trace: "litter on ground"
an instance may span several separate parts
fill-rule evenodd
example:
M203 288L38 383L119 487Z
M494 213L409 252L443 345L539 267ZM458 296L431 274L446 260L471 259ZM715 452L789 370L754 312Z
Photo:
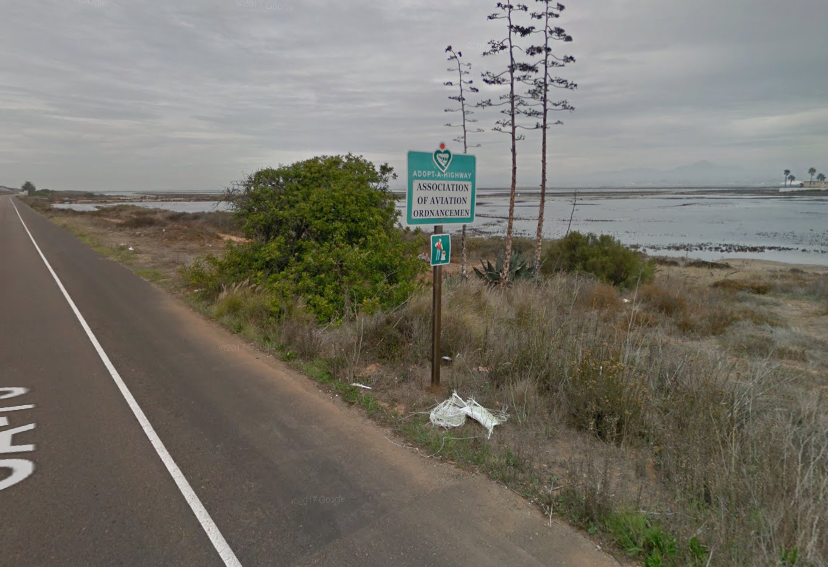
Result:
M480 423L488 430L488 437L491 436L494 426L504 423L508 418L508 414L504 411L493 412L480 405L472 397L465 401L454 391L451 397L437 405L430 414L430 420L434 425L446 428L459 427L465 423L466 417L470 417Z

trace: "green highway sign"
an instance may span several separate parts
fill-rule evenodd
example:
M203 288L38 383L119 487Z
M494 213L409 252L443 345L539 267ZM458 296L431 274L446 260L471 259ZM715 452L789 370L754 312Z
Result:
M438 266L450 264L451 245L450 234L431 234L431 266Z
M440 149L430 152L408 151L408 182L406 216L406 221L408 225L429 224L435 225L450 224L469 224L474 221L476 196L476 156L462 154L456 155L446 148L444 144L440 144Z

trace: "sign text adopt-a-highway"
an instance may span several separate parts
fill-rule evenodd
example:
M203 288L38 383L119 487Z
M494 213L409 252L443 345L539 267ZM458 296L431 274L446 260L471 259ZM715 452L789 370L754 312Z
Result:
M462 154L454 155L442 143L439 149L433 152L425 152L409 151L408 156L408 165L407 216L406 221L409 225L428 224L436 225L449 224L469 224L474 222L476 189L476 156Z

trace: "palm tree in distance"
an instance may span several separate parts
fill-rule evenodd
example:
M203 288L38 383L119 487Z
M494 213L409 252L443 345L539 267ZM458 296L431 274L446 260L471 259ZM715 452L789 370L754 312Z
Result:
M788 176L788 179L791 185L796 179L796 177L792 174Z
M825 174L821 173L820 172L817 176L817 180L822 183L823 182L825 182L826 178Z
M791 172L790 171L789 169L785 169L784 171L783 184L785 186L787 186L787 182Z
M815 174L816 176L817 170L813 167L811 167L808 171L808 172L810 176L810 183L808 184L812 185L813 183L813 178Z

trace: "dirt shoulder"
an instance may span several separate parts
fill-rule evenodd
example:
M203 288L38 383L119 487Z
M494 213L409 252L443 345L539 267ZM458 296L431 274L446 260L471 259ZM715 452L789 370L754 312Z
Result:
M149 281L162 285L169 291L175 291L180 288L176 285L178 269L207 254L221 253L227 242L243 242L244 238L235 227L230 214L225 212L183 213L125 205L103 207L93 212L79 212L71 210L51 208L50 201L26 199L27 203L58 225L68 229L99 252L124 264Z

